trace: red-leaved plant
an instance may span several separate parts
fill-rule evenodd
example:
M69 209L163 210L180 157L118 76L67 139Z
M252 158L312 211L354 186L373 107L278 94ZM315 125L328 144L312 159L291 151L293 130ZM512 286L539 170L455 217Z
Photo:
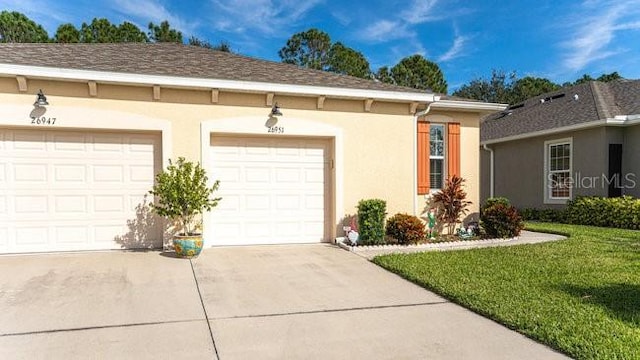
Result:
M439 206L438 219L442 222L446 224L449 234L454 234L456 225L461 222L460 217L467 214L468 210L468 206L472 204L472 202L466 200L467 194L463 189L464 179L454 174L451 178L447 179L445 186L443 189L433 195L433 201Z

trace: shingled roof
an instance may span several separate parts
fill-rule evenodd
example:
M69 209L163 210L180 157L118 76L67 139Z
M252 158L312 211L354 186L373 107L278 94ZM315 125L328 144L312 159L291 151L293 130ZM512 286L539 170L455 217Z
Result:
M489 115L484 120L481 126L481 142L508 138L558 128L576 125L594 121L614 118L615 116L640 114L640 80L619 80L607 83L593 81L565 88L528 99L522 103L511 106L503 111Z
M165 43L66 44L53 43L38 44L0 44L0 64L7 64L137 74L209 79L245 81L297 85L317 86L369 90L411 93L428 93L423 90L397 86L360 78L304 68L293 65L269 61L188 45Z

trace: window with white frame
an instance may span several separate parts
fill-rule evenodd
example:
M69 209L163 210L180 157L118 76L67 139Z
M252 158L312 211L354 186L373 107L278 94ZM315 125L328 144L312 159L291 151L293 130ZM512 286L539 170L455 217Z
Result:
M429 166L430 178L430 188L433 190L437 190L442 189L444 181L445 167L445 128L444 124L432 124L430 126L430 156L429 160L430 162Z
M545 192L545 201L552 202L556 201L563 202L571 198L571 190L573 182L571 175L572 163L572 139L563 139L545 142L545 183L546 187Z

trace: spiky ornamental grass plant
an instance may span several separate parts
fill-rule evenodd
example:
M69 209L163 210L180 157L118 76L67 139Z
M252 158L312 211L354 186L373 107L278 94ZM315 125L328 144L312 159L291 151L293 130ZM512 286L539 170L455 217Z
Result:
M156 197L156 203L151 203L150 208L159 215L165 217L178 224L183 235L194 235L198 224L197 218L205 211L209 211L217 205L221 198L210 198L219 187L219 180L214 181L213 186L209 187L206 172L199 163L187 162L184 157L179 157L175 163L170 160L167 169L157 175L155 184L149 193Z
M472 202L466 200L467 196L466 192L463 189L464 179L454 174L451 178L447 179L445 186L442 190L433 195L433 201L439 205L438 219L447 225L448 233L450 234L454 234L456 225L460 222L460 217L467 214L468 210L468 206L472 204Z

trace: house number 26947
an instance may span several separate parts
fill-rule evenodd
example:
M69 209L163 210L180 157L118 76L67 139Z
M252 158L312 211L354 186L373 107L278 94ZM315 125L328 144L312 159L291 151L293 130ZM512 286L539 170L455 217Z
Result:
M56 121L56 118L54 117L32 117L31 120L32 118L31 124L36 125L54 125Z
M284 127L278 126L272 126L268 128L268 133L281 134L285 133L284 132Z

